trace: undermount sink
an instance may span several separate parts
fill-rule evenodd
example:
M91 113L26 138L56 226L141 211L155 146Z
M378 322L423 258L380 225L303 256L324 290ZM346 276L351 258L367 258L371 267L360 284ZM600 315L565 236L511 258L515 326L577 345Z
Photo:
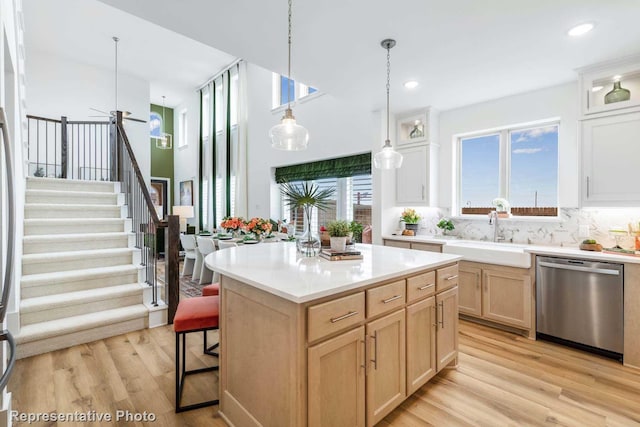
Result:
M479 241L451 241L444 245L442 249L444 253L450 253L464 256L462 260L511 266L523 268L529 268L531 265L531 254L525 251L526 246L508 243L503 243Z

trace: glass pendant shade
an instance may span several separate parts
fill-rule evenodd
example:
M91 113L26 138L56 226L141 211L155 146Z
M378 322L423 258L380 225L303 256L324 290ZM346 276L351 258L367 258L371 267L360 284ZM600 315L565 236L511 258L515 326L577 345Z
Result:
M394 150L389 141L387 140L381 151L375 154L374 159L374 166L379 169L388 170L398 168L400 168L402 164L403 158L401 154Z
M297 151L306 149L308 144L309 136L308 132L304 127L297 124L291 109L287 109L280 123L272 127L269 133L272 143L272 148L290 151Z

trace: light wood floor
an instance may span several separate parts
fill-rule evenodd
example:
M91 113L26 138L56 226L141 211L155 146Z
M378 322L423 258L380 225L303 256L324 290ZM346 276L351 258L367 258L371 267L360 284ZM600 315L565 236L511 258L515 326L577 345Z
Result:
M526 338L467 322L461 320L459 367L440 374L381 422L378 427L460 426L464 425L487 426L560 425L567 426L640 426L640 371L628 369L613 361L549 343L531 341ZM114 423L110 425L189 426L226 426L216 413L217 407L205 408L177 415L173 413L174 385L174 334L169 326L136 332L18 361L9 388L13 395L13 409L22 412L54 412L91 411L115 413L118 409L133 412L153 412L158 419L153 423ZM216 387L216 373L192 376L184 395L211 396ZM214 358L201 355L201 338L191 333L189 359L202 364L216 362ZM84 426L101 424L35 423L34 426Z

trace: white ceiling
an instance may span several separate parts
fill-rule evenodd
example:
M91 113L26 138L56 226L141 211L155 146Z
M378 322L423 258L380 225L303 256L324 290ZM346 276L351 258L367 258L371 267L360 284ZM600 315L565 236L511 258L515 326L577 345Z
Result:
M402 0L394 2L379 0L294 0L293 77L324 91L356 101L371 109L383 107L385 98L386 54L379 44L382 39L392 37L399 43L391 50L392 110L401 111L431 105L443 110L575 80L575 68L640 52L640 0ZM156 88L162 87L163 91L193 89L233 59L225 51L276 72L286 73L286 30L287 2L283 0L235 0L226 2L206 0L56 0L24 0L27 44L65 56L76 55L86 62L113 68L112 34L120 35L120 68L128 73L151 80L154 102L161 102ZM595 21L596 29L582 38L571 38L565 34L571 26L586 21ZM421 85L412 91L402 88L402 82L417 79ZM119 14L107 5L116 7L153 23L146 22L126 14ZM166 105L175 105L168 96ZM185 38L160 27L182 34Z
M118 36L120 40L118 48L118 71L150 81L151 102L162 105L162 96L166 95L166 105L171 108L181 103L186 95L232 61L234 57L204 44L112 7L94 0L23 0L27 57L35 51L43 51L91 65L114 70L114 43L111 36Z

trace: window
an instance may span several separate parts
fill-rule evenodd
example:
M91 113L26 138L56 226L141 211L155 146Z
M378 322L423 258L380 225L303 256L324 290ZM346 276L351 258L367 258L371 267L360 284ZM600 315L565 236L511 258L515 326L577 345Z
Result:
M273 108L275 109L288 104L288 100L293 103L315 93L319 93L318 89L301 83L296 83L295 81L277 73L273 73Z
M505 128L499 131L462 137L458 139L459 165L458 176L459 180L458 205L461 214L485 214L494 209L492 202L494 198L500 197L509 200L512 216L557 216L558 196L558 123L548 123L543 125Z
M210 98L208 90L203 92L202 101L202 137L208 140L211 129L210 116Z
M185 147L187 146L187 128L188 124L187 119L187 109L180 111L179 118L179 131L178 148Z

